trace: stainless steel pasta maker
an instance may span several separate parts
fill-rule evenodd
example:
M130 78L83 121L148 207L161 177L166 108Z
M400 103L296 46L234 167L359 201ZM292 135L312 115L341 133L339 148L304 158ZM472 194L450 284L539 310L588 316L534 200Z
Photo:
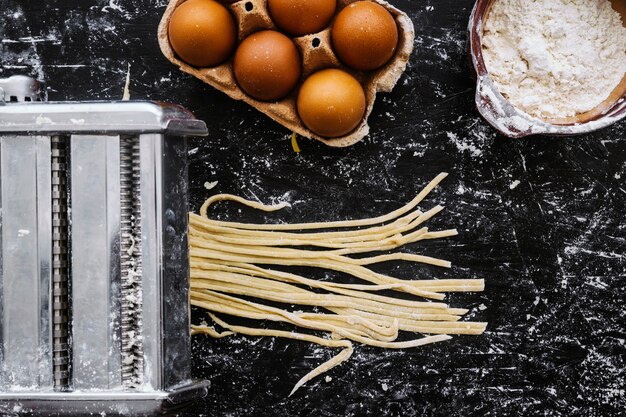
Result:
M156 102L39 102L38 83L28 77L16 76L0 80L0 415L117 415L150 416L170 412L208 393L208 384L190 380L190 347L188 283L186 137L207 135L207 126L180 107Z

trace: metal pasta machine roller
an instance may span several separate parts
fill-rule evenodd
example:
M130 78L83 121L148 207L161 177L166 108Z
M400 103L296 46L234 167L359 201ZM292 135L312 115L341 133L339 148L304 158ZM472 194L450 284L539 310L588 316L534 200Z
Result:
M0 416L37 415L153 416L171 412L208 393L208 383L190 381L190 346L188 282L186 137L207 135L207 126L180 107L154 102L39 102L38 83L28 77L16 76L0 80Z

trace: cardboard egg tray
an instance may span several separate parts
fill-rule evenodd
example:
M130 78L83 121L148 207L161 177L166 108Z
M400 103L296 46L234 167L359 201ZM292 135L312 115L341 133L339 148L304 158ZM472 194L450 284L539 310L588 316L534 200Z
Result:
M195 68L178 59L169 42L168 35L168 27L171 15L177 6L186 0L171 0L160 23L158 31L159 44L163 54L183 71L192 75L223 92L232 98L246 102L284 126L302 136L315 139L334 147L343 147L351 145L359 141L369 133L368 118L372 110L377 92L390 92L404 71L413 48L414 34L413 24L406 14L382 0L372 0L386 8L395 19L399 34L396 52L390 61L382 67L373 71L363 72L350 69L343 65L336 56L332 48L330 26L318 33L292 38L300 51L303 64L303 69L300 83L287 97L276 102L264 102L253 99L242 91L235 80L232 62L232 57L226 62L218 66L209 68ZM356 77L362 84L366 98L366 108L364 118L356 128L346 136L335 138L327 138L316 135L303 124L298 115L296 105L297 94L301 83L311 74L324 68L341 68ZM267 0L240 0L230 5L222 3L232 11L238 26L238 40L242 40L252 33L266 29L280 30L274 25L267 8ZM345 7L356 0L338 0L336 14Z

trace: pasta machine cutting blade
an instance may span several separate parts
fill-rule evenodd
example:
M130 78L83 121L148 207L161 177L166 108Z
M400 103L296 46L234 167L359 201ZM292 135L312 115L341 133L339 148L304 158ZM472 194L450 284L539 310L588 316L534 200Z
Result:
M171 412L208 393L208 383L190 380L189 277L187 234L187 137L207 135L207 126L181 107L156 102L40 102L37 82L27 77L16 76L0 80L0 415L115 415L152 416Z

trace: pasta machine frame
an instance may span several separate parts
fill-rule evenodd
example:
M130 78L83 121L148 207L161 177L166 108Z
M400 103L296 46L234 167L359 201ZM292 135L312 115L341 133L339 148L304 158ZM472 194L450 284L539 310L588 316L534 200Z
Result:
M208 393L208 382L191 381L190 354L187 177L187 136L207 136L206 124L181 107L155 102L41 102L38 82L27 77L17 76L0 80L0 415L118 415L151 416L171 412Z

